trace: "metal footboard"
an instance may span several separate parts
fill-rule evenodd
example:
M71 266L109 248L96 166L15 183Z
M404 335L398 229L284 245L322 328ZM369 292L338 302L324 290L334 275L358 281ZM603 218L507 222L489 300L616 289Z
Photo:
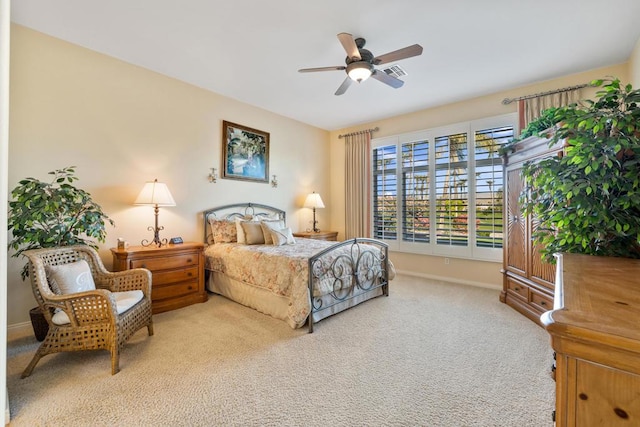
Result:
M366 238L356 238L338 243L320 252L309 259L309 290L311 310L309 317L309 333L313 333L314 319L313 314L330 309L338 304L348 301L381 288L384 296L389 296L388 263L388 245L382 241Z

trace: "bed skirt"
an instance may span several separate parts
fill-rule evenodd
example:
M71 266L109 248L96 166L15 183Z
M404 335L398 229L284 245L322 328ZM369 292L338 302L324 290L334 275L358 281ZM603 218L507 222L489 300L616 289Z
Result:
M289 298L275 294L266 289L235 280L224 274L208 270L208 278L206 286L209 291L220 295L265 314L284 321L292 328L300 328L307 322L297 323L288 317ZM314 323L354 306L383 294L383 289L379 287L370 291L362 293L346 301L340 302L324 310L313 314ZM324 296L323 304L333 304L335 300L329 296Z

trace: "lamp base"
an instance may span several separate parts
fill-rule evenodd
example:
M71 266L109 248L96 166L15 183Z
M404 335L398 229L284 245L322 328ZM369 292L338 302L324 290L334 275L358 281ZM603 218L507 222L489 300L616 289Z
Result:
M318 222L316 219L316 208L313 208L313 226L312 230L317 233L321 231L320 230L317 226Z
M154 237L152 241L148 241L147 239L142 240L141 245L147 247L153 245L160 247L168 244L168 240L166 238L161 240L159 237L159 231L164 230L164 227L159 227L158 224L159 208L156 204L154 208L155 222L155 227L149 226L146 230L154 232Z
M146 247L154 245L158 247L161 247L165 245L168 245L168 239L160 239L159 236L159 231L164 229L164 227L157 227L155 228L150 226L149 228L148 226L148 231L153 231L154 233L154 239L150 241L147 239L142 240L141 243L142 246Z

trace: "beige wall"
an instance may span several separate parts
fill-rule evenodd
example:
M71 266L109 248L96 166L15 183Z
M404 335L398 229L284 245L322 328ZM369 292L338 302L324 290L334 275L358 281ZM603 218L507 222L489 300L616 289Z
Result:
M160 222L165 228L162 237L181 236L187 240L201 240L202 228L200 214L206 208L242 201L252 201L282 207L287 211L289 224L295 230L308 228L311 212L300 207L307 193L314 190L321 193L328 208L318 211L319 222L344 233L344 140L337 135L355 130L378 126L377 138L516 111L514 105L502 106L501 99L578 84L609 75L628 81L633 68L638 83L640 46L634 50L634 66L626 64L596 70L366 124L330 133L248 105L18 26L13 25L11 43L11 123L9 162L9 188L13 188L22 177L31 176L46 179L48 171L70 165L76 165L81 187L89 191L116 222L116 228L109 228L107 242L101 246L101 255L109 268L111 262L109 249L119 236L134 244L151 235L145 228L153 223L152 209L145 207L133 207L132 203L145 181L157 178L168 184L177 203L177 207L161 209ZM210 184L206 179L211 167L221 168L221 120L229 120L271 133L270 173L278 175L279 187L273 188L268 185L219 179L217 184ZM497 288L501 285L500 264L451 258L448 265L440 257L392 253L397 270ZM23 261L10 257L8 265L8 324L28 321L28 309L35 304L28 285L19 279L19 270Z
M637 42L630 58L629 65L629 82L633 85L634 89L640 88L640 37Z
M177 207L161 208L160 222L165 228L160 237L182 236L186 240L202 241L201 211L209 208L230 203L249 201L280 207L286 210L288 222L294 231L309 227L312 211L301 208L305 195L314 190L330 200L328 132L204 90L13 24L11 42L9 189L14 188L19 180L28 176L47 179L49 171L71 165L77 165L78 185L90 192L117 225L109 228L107 242L101 246L101 255L107 266L111 265L110 249L119 236L134 244L153 236L146 228L153 224L153 208L131 205L145 181L156 178L167 183L177 203ZM217 184L208 183L207 176L211 167L220 169L222 119L270 132L270 173L278 175L279 187L273 188L267 184L219 179ZM28 321L28 310L35 305L29 285L21 281L19 274L23 261L10 257L8 265L8 324ZM330 211L318 210L319 220L327 225Z
M461 122L515 112L516 104L503 105L501 101L505 98L511 98L589 82L594 79L615 76L625 82L629 81L628 63L585 72L464 101L360 125L331 132L331 165L332 169L330 209L331 213L332 228L344 233L344 212L345 206L344 181L344 139L339 139L338 135L358 130L379 127L379 131L374 134L374 138L390 136ZM393 252L390 256L399 271L440 278L448 278L472 284L496 288L502 287L502 278L500 273L501 263L476 261L450 258L447 265L442 257ZM584 93L587 98L595 93L595 89L587 88ZM399 90L410 90L409 86Z

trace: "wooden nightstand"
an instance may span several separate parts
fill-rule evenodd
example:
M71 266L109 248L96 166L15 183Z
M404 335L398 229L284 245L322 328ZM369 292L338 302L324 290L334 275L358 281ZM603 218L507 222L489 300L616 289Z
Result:
M195 303L207 301L208 296L204 287L204 247L202 243L186 242L182 244L162 246L161 248L155 247L132 246L127 249L120 249L112 248L114 271L120 271L136 268L148 268L152 273L152 308L154 314L179 308Z
M316 232L310 231L312 232L301 232L293 233L294 238L295 237L307 238L311 239L331 241L337 241L337 237L338 231L324 231Z

